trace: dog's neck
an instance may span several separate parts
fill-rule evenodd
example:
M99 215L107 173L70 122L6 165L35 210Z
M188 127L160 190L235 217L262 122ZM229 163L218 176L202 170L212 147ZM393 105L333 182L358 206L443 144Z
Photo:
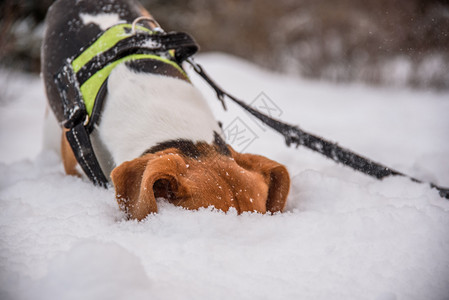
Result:
M204 142L212 145L215 139L214 131L220 134L221 130L213 116L205 100L197 89L187 82L173 77L150 74L133 70L124 64L120 64L112 72L108 81L108 92L99 124L97 128L102 143L110 153L115 166L138 157L152 147L164 142L182 139L194 142Z

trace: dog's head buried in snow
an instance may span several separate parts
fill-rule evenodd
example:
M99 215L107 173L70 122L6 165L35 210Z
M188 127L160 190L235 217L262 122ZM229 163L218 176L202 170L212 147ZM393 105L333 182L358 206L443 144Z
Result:
M212 206L225 211L233 207L240 213L247 211L264 213L283 211L290 186L289 174L283 165L258 155L238 153L225 143L220 134L221 130L202 96L191 83L172 51L147 51L140 49L129 51L98 69L98 57L122 43L122 36L128 37L134 33L133 21L142 16L151 17L135 0L88 1L57 0L48 11L42 55L42 72L49 104L62 130L61 153L67 174L78 173L77 163L89 160L91 152L85 150L82 139L76 132L79 128L88 133L99 166L106 178L114 184L118 205L132 218L140 220L157 210L156 198L163 198L176 205L191 209ZM89 119L74 121L79 107L72 98L78 94L78 99L83 99ZM137 28L152 33L156 22L143 20ZM57 80L69 62L71 71L66 82ZM79 154L68 141L76 142L81 150ZM102 105L96 102L100 97Z

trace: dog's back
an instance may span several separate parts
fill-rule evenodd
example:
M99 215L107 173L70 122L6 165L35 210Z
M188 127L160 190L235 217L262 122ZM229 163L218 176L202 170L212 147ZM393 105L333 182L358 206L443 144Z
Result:
M58 90L55 84L54 79L55 74L59 71L69 58L76 56L85 47L108 27L119 22L125 22L130 23L135 19L147 13L138 2L133 0L105 0L99 1L77 0L57 0L50 8L47 14L46 21L46 32L44 38L42 49L42 72L48 101L59 122L63 122L63 109Z

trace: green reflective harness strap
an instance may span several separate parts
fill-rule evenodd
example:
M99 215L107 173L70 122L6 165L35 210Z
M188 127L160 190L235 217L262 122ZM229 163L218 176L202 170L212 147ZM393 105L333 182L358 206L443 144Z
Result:
M146 59L151 59L160 61L168 64L174 67L185 76L188 78L187 74L185 72L179 65L172 61L161 57L157 55L149 54L133 54L115 61L106 66L102 69L90 77L80 88L81 94L83 98L84 104L89 117L92 115L92 112L98 92L103 84L107 79L112 71L118 64L130 61Z
M86 49L76 58L72 62L72 67L74 72L77 72L92 59L96 56L112 48L119 42L133 35L131 32L132 28L132 24L120 24L113 26L108 29L92 44ZM147 28L140 26L136 26L137 29L151 34L153 32Z

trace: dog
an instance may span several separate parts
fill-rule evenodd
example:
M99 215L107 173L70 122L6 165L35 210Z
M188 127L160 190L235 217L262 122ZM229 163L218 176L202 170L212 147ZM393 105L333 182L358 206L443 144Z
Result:
M152 58L143 60L119 63L113 67L106 80L107 90L98 120L93 127L90 137L93 149L104 174L113 184L119 207L132 219L142 220L149 214L158 212L156 199L162 198L178 206L193 210L211 206L225 212L234 207L238 213L247 212L272 213L284 210L290 186L290 179L286 167L263 156L238 153L223 140L221 129L202 95L192 84L180 65L169 61ZM46 19L46 28L42 49L42 74L49 106L53 114L47 117L50 124L52 117L57 129L49 129L46 134L61 137L61 156L67 174L80 175L79 166L67 137L67 129L63 125L66 121L59 88L55 82L55 76L67 62L109 28L118 24L130 24L138 18L145 17L153 22L143 20L144 27L153 30L157 27L150 14L135 0L106 0L102 1L72 0L58 0L50 7Z

